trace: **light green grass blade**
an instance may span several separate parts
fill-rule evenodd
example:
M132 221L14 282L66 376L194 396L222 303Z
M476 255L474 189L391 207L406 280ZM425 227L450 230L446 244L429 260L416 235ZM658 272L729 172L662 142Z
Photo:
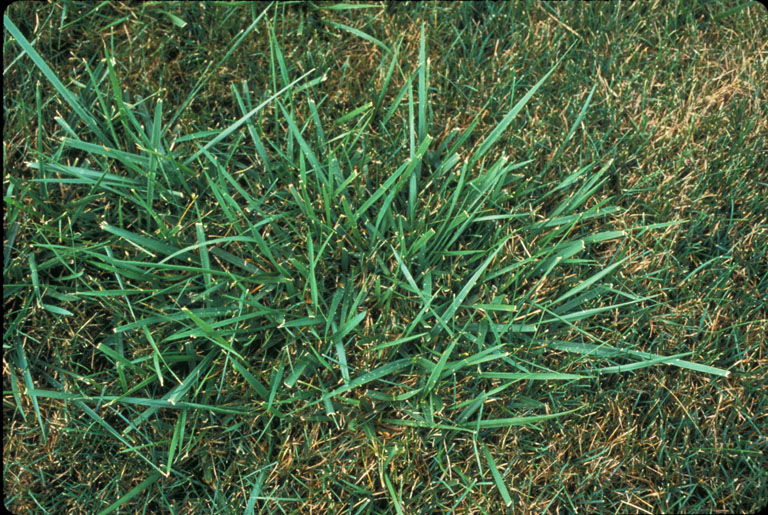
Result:
M15 404L15 410L21 415L24 422L27 423L27 418L26 413L23 408L21 397L18 384L19 381L15 371L15 366L9 366L8 370L10 377L10 383L12 394L14 398Z
M494 429L506 427L521 426L529 426L538 422L561 417L575 412L583 408L574 409L547 415L541 415L518 417L503 418L480 420L476 423L472 423L471 426L476 426L482 429Z
M199 250L202 260L203 250L210 246L212 246L223 243L236 242L256 242L256 240L247 236L235 236L205 240L204 234L202 234L202 242L199 241L200 236L198 236L198 243L189 246L182 249L178 250L167 256L157 264L163 264L172 259L186 254L191 255L190 251ZM210 269L210 266L203 265L203 269ZM206 251L206 261L207 259L207 250ZM201 226L201 224L195 224Z
M165 473L166 477L169 476L177 448L180 452L183 445L184 424L186 423L186 414L187 410L185 409L179 413L169 447Z
M379 3L375 4L365 4L367 3L352 4L341 2L340 3L328 4L320 4L315 7L319 10L328 10L332 11L337 10L345 10L368 9L382 9L383 5Z
M580 206L584 205L585 200L591 196L607 179L603 176L613 163L613 160L609 160L600 170L592 174L588 177L583 185L571 196L564 199L551 213L551 217L557 217L563 213L568 213Z
M353 110L334 121L334 125L341 125L347 122L347 121L355 119L357 117L362 115L368 111L374 105L370 102L368 102Z
M621 238L627 235L627 232L623 230L617 231L605 231L585 236L581 239L586 243L596 243L612 239L616 239Z
M397 110L399 106L406 94L410 90L412 82L417 75L417 72L410 74L404 84L401 88L388 109L381 121L381 126L386 126L390 120Z
M555 341L548 344L556 349L588 355L609 352L614 356L623 356L639 358L646 360L655 360L654 363L661 363L675 366L699 372L722 377L730 377L730 372L722 369L679 359L672 357L664 357L656 354L626 349L620 349L605 345L597 345L591 344L560 341Z
M211 268L204 228L202 223L198 222L195 225L197 239L198 243L197 246L199 251L202 268L207 270ZM203 276L205 285L207 289L211 287L212 283L212 278L210 273L204 273Z
M332 337L333 340L338 341L342 339L359 325L359 324L367 315L367 311L363 311L358 313L353 317L345 323L345 325L336 332Z
M662 356L631 364L597 368L590 368L590 372L595 374L614 373L622 373L650 367L659 364L666 364L675 359L691 355L693 352L688 352L669 356Z
M350 377L348 365L346 357L346 353L343 341L337 338L334 343L336 349L337 357L341 372L343 380L347 385L350 381Z
M65 165L58 163L45 163L45 169L51 171L56 171L73 177L82 181L81 183L94 186L98 185L125 188L140 188L141 182L133 179L108 173L107 171L101 172L85 168ZM43 165L39 162L28 163L31 169L39 170ZM49 181L54 181L54 179L49 179Z
M291 372L284 381L284 384L289 388L293 388L297 382L304 372L306 370L314 363L310 355L304 355L296 361L292 368Z
M205 357L189 374L181 383L170 390L159 400L151 400L155 402L148 402L148 400L132 399L123 396L114 398L113 401L132 402L141 405L148 406L148 408L135 418L132 422L123 432L123 434L128 434L153 415L161 408L179 405L181 400L200 377L207 372L217 353L215 350L211 350Z
M362 320L368 315L367 311L362 311L353 317L331 337L336 348L343 379L348 384L350 379L349 373L344 345L343 338L357 327Z
M97 346L97 350L105 354L111 358L117 363L129 368L133 368L135 367L133 363L117 352L109 347L110 346L102 342Z
M312 304L311 308L313 315L318 308L318 302L319 296L315 270L316 265L316 261L314 253L314 244L313 244L311 232L308 229L307 234L308 262L308 271L310 291L310 297Z
M431 299L418 287L413 277L402 259L394 248L390 246L390 247L398 262L400 269L406 278L406 280L413 290L420 297L423 302L437 319L443 328L451 335L453 335L453 331L447 324L445 319L432 308L430 307L431 303Z
M293 118L278 100L276 102L282 112L291 132L298 142L301 149L312 167L313 170L321 180L323 184L327 181L322 170L322 166L317 157L304 138L301 133Z
M426 48L425 25L422 23L419 51L419 64L418 97L419 108L418 111L418 137L419 141L423 141L426 136L429 124L428 115L429 101L428 94L429 64L426 55Z
M62 316L73 316L72 312L68 310L55 305L50 304L42 302L39 304L42 308L54 314Z
M759 2L753 0L751 1L745 1L735 6L725 10L718 12L713 15L713 20L718 22L723 19L733 15L745 8L749 7L753 5L757 5Z
M572 322L591 317L597 314L623 307L636 304L641 301L648 299L639 298L639 299L626 302L609 305L560 315L550 311L547 312L555 316L556 317L540 321L541 325L549 324L557 321L566 322Z
M414 118L414 111L413 90L409 87L408 94L408 104L409 140L410 160L413 161L416 154L417 129ZM414 217L417 201L417 186L419 172L421 168L421 161L419 161L412 172L409 177L408 212L408 219L412 224L414 221Z
M480 364L492 361L506 359L509 353L501 350L505 348L504 343L481 350L474 354L447 364L441 375L441 379L464 368L475 367ZM478 338L478 348L484 344Z
M42 301L42 297L40 291L40 286L38 269L36 260L34 252L30 252L28 256L28 260L30 273L30 278L32 282L33 291L38 302L38 304Z
M124 239L142 251L154 258L158 257L155 253L163 255L172 255L180 257L185 257L192 256L188 253L180 252L176 248L156 240L139 235L121 228L112 226L104 222L101 226L103 230Z
M267 154L263 143L253 122L252 117L249 117L246 123L249 134L254 144L258 156L262 164L267 171L271 170L271 162ZM244 100L237 91L237 89L233 83L231 88L240 110L241 116L245 116L250 110L250 95L248 89L247 83L244 79L242 85Z
M422 398L426 398L427 395L431 394L444 368L456 345L458 340L454 338L442 354L438 362L430 374L427 380L422 394Z
M492 475L497 488L503 500L504 504L508 507L512 505L512 500L503 479L498 470L496 463L487 447L483 444L482 446Z
M267 412L271 412L274 404L274 400L278 389L282 381L283 374L285 367L285 363L282 359L279 365L272 375L271 380L271 386L267 400L266 406L265 408Z
M256 502L259 498L265 475L264 469L257 474L252 488L244 511L244 515L254 515Z
M404 515L404 511L402 507L402 502L400 498L395 490L393 486L388 472L384 472L384 478L388 493L389 493L396 510L397 515Z
M157 152L163 153L164 151L162 143L162 139L164 132L162 125L162 106L163 102L162 99L158 99L156 103L151 133L151 137L152 149Z
M142 329L145 336L153 349L152 358L155 370L160 386L164 386L164 377L161 370L159 360L163 360L163 363L170 372L170 368L161 353L151 333L145 325Z
M416 165L424 156L433 138L428 135L425 140L422 142L413 159L403 165L393 174L388 178L385 182L355 213L354 218L358 219L382 196L395 184L401 173L405 178L409 177Z
M418 239L411 244L407 251L404 255L404 257L411 257L417 254L429 241L437 233L433 228L429 228L424 234L420 235Z
M542 380L546 381L555 380L571 380L586 379L590 376L556 372L532 372L528 373L522 372L481 372L478 376L497 379L530 380Z
M213 413L233 414L240 415L248 413L245 409L230 408L214 405L209 405L185 401L174 401L170 393L160 399L108 395L94 396L89 396L50 390L32 390L35 396L76 402L80 401L97 402L101 403L106 402L105 406L119 403L147 407L151 415L160 409L175 409L179 410L190 409L195 409L209 411ZM133 423L123 431L124 435L137 428ZM143 422L149 415L142 414L138 419ZM149 383L145 381L140 387L145 387Z

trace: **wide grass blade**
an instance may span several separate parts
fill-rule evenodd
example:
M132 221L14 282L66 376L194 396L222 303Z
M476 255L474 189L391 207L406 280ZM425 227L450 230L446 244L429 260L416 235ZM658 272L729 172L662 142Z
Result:
M351 380L346 384L322 396L322 400L327 400L351 390L365 385L371 382L382 378L395 372L397 372L410 365L413 361L409 358L404 358L389 363L371 371L358 376Z
M30 399L34 410L41 433L41 440L43 444L47 443L47 439L46 432L36 395L32 393L35 389L35 387L23 347L22 342L18 341L16 343L16 351L19 367L23 375L26 388L26 392Z
M570 410L564 411L547 415L540 415L490 419L485 420L481 419L466 427L477 427L481 429L493 429L518 426L530 426L538 422L562 417L584 408L577 408Z
M181 307L182 311L186 313L193 322L198 325L209 338L220 347L226 351L231 353L242 360L246 360L218 333L216 329L211 326L186 307Z
M505 506L509 507L512 503L512 499L501 475L498 470L496 463L487 447L482 445L489 467L495 483L504 502Z
M591 355L598 355L607 352L614 356L622 356L638 358L645 360L654 360L654 363L661 363L675 366L707 374L723 377L730 377L730 372L719 368L678 359L674 356L670 357L666 357L651 353L627 349L619 349L611 346L561 341L554 341L549 343L551 347L560 350L582 354ZM612 368L603 372L619 372Z
M146 479L130 490L113 503L99 513L99 515L106 515L116 510L121 506L131 500L153 484L162 476L162 473L158 471L153 471Z
M350 26L341 23L328 20L324 20L324 24L325 23L335 28L341 29L372 43L379 47L387 53L392 53L391 49L385 44L379 40L360 30Z

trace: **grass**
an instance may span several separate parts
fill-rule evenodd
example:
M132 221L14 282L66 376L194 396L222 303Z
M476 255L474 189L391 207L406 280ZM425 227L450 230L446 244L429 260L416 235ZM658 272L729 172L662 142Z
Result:
M446 3L67 3L14 3L4 16L4 313L3 360L4 506L13 512L479 513L522 512L747 512L764 507L768 496L765 425L768 316L768 119L765 10L754 3L684 2L652 8L644 4Z

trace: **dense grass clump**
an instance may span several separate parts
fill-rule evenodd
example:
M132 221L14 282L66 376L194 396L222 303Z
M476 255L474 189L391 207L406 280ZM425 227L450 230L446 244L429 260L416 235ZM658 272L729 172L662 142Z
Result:
M5 506L12 511L377 513L601 511L724 512L753 510L766 502L765 376L768 323L768 156L764 10L756 6L685 2L654 10L642 4L434 3L157 3L127 4L62 2L58 4L15 4L4 16L5 202L3 383Z

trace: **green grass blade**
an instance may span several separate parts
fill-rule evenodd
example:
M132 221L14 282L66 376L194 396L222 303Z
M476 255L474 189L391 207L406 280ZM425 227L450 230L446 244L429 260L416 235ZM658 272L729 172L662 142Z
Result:
M104 144L109 144L109 138L102 132L97 123L88 111L68 89L64 85L55 74L45 61L30 43L26 39L21 32L10 19L7 15L4 15L4 25L22 49L28 55L59 94L73 110L78 116Z
M226 351L231 353L241 359L245 360L236 350L232 348L228 342L220 335L216 329L200 318L188 308L186 306L181 308L183 312L185 312L194 323L198 325L203 331L213 342Z
M594 274L590 277L553 300L550 305L555 305L581 292L595 283L610 273L629 259L629 256L617 262Z
M573 413L584 408L578 408L570 410L564 411L547 415L541 415L518 417L503 418L480 420L476 423L472 423L471 426L475 426L475 424L482 429L493 429L518 426L529 426L538 422L558 418Z
M402 42L402 38L398 38L393 55L392 54L388 69L382 84L381 89L374 102L374 117L379 111L392 77L398 57L400 48Z
M193 161L201 154L217 144L238 129L256 114L269 104L273 100L277 98L296 84L312 73L314 68L293 81L243 116L220 133L195 153L183 162L185 166L190 164Z
M410 358L404 358L389 363L371 371L356 377L346 384L330 392L323 395L321 399L326 400L379 379L402 369L413 363Z
M443 353L431 372L427 380L422 394L422 398L426 398L434 389L437 382L458 341L457 339L453 339Z
M344 30L350 33L374 44L378 46L382 49L387 53L392 53L391 49L385 44L379 40L360 30L350 26L340 23L328 20L324 20L324 22L333 27Z
M41 440L43 444L47 443L47 438L44 424L37 400L37 396L32 393L35 389L28 362L21 341L16 341L16 351L19 367L23 375L26 388L26 392L32 403L35 414L41 433Z
M422 23L419 51L419 61L418 102L419 106L418 113L418 137L419 141L423 141L426 136L429 124L428 116L429 102L428 93L429 63L426 57L426 48L425 27Z
M507 237L497 244L497 247L475 271L469 278L440 318L444 320L448 320L452 319L456 311L470 292L475 286L482 275L503 247L510 237ZM433 337L440 331L436 325L431 334Z
M542 380L546 381L555 380L570 380L587 379L589 376L575 374L555 372L532 372L528 373L522 372L481 372L479 375L483 377L498 379L529 380Z
M512 505L512 500L503 479L498 470L496 463L487 447L483 444L482 446L493 478L497 488L503 500L504 504L508 507Z
M181 400L191 388L196 381L207 371L216 356L217 352L213 349L205 357L188 375L180 384L176 386L166 393L161 399L154 402L149 402L138 400L129 400L129 398L121 396L111 400L116 403L119 399L125 402L132 402L149 407L132 421L131 425L122 432L126 435L152 416L162 407L167 407L181 404Z
M498 140L517 115L525 106L531 98L538 90L550 77L565 56L564 56L515 104L512 108L493 130L483 141L475 152L473 152L470 162L470 168L483 157Z
M391 118L393 117L403 99L408 91L410 91L413 79L417 77L417 72L413 72L407 79L395 97L392 104L391 104L381 121L381 126L386 126Z
M591 101L593 95L597 87L597 83L595 83L590 91L582 108L566 136L562 141L552 157L547 163L541 173L544 175L552 165L557 161L565 147L570 141L573 135L582 122L582 121L585 116Z
M657 360L656 362L675 366L699 372L722 377L730 377L730 372L719 368L700 364L671 357L666 357L651 353L644 352L626 349L620 349L605 345L598 345L582 343L555 341L548 344L556 349L588 355L609 352L613 356L625 356L639 358L645 360Z
M233 368L244 377L244 378L262 400L267 400L269 396L269 392L263 384L250 372L246 366L237 359L232 359Z
M320 177L323 183L327 182L327 180L324 176L321 165L317 157L303 137L293 118L278 100L276 102L282 112L291 132L298 142L301 149L312 167L313 171Z
M116 510L121 506L131 500L153 484L163 475L160 471L155 471L146 478L146 479L130 490L116 501L112 504L100 512L99 515L106 515Z
M427 136L420 146L412 160L402 166L393 174L382 185L354 214L354 218L358 219L382 196L395 184L401 174L405 177L409 177L416 165L423 157L426 153L427 149L433 138Z

